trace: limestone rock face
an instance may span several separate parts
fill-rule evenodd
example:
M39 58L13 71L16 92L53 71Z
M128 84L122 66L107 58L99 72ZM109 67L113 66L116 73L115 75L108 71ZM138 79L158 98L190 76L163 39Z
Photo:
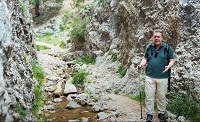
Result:
M16 113L15 108L17 104L21 104L23 109L24 107L27 111L26 121L30 120L34 121L34 117L31 113L33 98L33 82L32 71L30 63L31 59L36 59L36 52L34 46L33 38L30 29L31 22L28 8L22 8L21 4L28 5L28 1L24 0L20 1L16 0L0 0L0 40L0 121L2 122L7 121L5 122L19 121L21 120L19 115Z
M192 0L188 1L184 0L176 0L172 1L168 0L139 0L141 1L133 0L113 0L105 7L99 6L94 10L96 14L93 16L92 20L86 29L85 46L88 52L101 51L105 52L109 51L117 53L119 61L126 65L129 70L133 70L133 68L140 62L143 57L145 48L147 44L151 41L152 34L154 29L160 29L164 30L164 38L167 43L171 44L174 50L175 54L175 59L176 63L172 71L172 90L177 94L177 90L181 90L185 91L189 89L194 97L200 101L200 90L199 86L200 84L199 80L200 76L200 64L199 60L200 52L200 40L199 42L200 28L199 30L200 22L199 20L200 16L200 3L196 0Z

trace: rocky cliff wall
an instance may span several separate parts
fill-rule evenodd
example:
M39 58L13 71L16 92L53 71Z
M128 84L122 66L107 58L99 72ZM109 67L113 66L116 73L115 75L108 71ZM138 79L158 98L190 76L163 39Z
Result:
M93 17L91 22L87 27L85 41L86 39L85 46L89 53L93 53L97 51L101 51L105 52L110 51L118 55L118 60L128 67L128 73L133 71L135 66L140 62L143 56L146 44L150 42L152 34L154 29L164 29L164 37L167 42L172 45L175 53L175 60L176 62L174 67L172 70L172 91L176 93L178 90L184 92L189 90L194 97L200 101L200 63L199 59L200 53L200 44L199 37L200 33L199 24L200 13L199 12L200 8L200 4L195 0L173 0L175 1L166 0L111 0L107 7L100 6L96 8L94 13L97 13ZM126 80L131 80L129 79L123 79Z
M34 48L34 45L31 31L30 30L30 23L31 25L30 17L28 13L28 1L24 0L0 0L0 40L0 122L7 121L5 122L17 121L21 121L19 114L16 113L15 108L18 103L27 110L27 120L35 120L31 113L31 109L33 97L33 82L32 71L30 63L31 60L36 58L36 52Z

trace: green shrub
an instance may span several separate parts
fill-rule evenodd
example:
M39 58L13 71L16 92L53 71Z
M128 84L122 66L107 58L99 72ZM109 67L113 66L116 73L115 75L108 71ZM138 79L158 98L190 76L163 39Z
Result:
M72 40L80 41L84 41L84 36L86 28L86 26L88 22L88 20L82 20L81 18L77 17L75 18L74 19L72 24L71 22L71 25L72 29L70 30L69 35L70 36Z
M38 63L34 62L31 63L32 67L33 76L38 82L39 83L35 83L34 86L34 100L32 106L32 112L36 117L38 110L39 112L39 109L42 104L43 94L42 86L44 81L45 76L44 72L42 68Z
M31 62L32 68L33 76L39 83L39 85L42 85L44 81L45 75L45 74L41 66L36 62Z
M65 43L66 42L62 41L59 46L61 48L65 48Z
M60 30L63 31L69 29L69 27L67 25L69 18L73 18L74 17L70 14L72 13L69 13L68 11L66 12L65 13L62 19L62 22L59 26Z
M49 122L47 117L44 112L43 114L42 112L42 114L39 118L37 122Z
M82 7L83 9L83 3L86 1L84 0L73 0L73 5L72 3L73 7L78 8L78 12Z
M89 56L84 56L86 57L76 59L76 63L81 64L79 65L86 64L95 64L96 62L96 60L94 56L88 55Z
M109 54L110 56L111 54L111 58L112 62L118 61L117 60L117 54L113 52L110 51Z
M27 9L24 3L22 2L20 2L20 7L25 13L27 10Z
M108 7L110 5L111 1L112 0L96 0L98 1L98 5L104 7Z
M51 49L49 47L42 45L36 45L37 52L38 51L42 50Z
M77 72L74 72L72 75L72 84L74 84L76 86L81 86L81 88L84 84L85 83L87 82L86 78L89 74L86 72L82 70L81 70Z
M120 90L119 91L118 89L114 91L114 94L119 94Z
M167 104L167 109L173 113L174 114L179 116L183 116L190 120L192 122L200 121L200 115L199 117L200 109L200 104L194 101L194 100L191 96L187 95L181 95L179 94L175 96L174 95L173 99L169 100Z
M122 66L121 65L118 69L118 71L120 75L121 78L125 76L126 74L127 69Z
M24 108L23 107L20 103L17 103L15 107L15 112L19 114L20 116L20 118L24 119L26 117L27 113L26 109Z
M46 35L42 36L38 36L34 39L36 39L36 41L47 42L45 43L50 43L52 39L52 35L54 34L47 33Z
M56 3L63 3L64 0L55 0Z
M48 44L57 45L59 45L63 40L60 39L60 36L54 35L50 33L45 34L47 35L41 36L36 36L35 40L37 41L35 42L44 42Z
M37 111L38 113L40 106L41 108L43 96L42 86L38 85L40 84L35 84L34 87L34 100L32 106L32 113L35 115L37 115Z

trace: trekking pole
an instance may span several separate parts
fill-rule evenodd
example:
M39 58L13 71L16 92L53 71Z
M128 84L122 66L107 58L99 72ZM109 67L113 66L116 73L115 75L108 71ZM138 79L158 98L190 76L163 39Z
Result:
M141 70L138 77L139 83L139 89L140 103L141 115L141 119L143 119L142 114L142 99L141 86L141 73L142 75Z

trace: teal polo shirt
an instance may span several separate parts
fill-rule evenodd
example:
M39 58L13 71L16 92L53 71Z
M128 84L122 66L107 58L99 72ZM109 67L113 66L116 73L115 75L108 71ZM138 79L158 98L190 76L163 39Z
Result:
M145 53L145 58L148 58L146 73L146 76L148 76L152 78L168 78L169 76L169 71L168 71L164 73L161 73L165 70L165 66L168 66L168 60L170 59L174 59L173 51L171 46L163 42L162 43L161 47L157 50L157 51L156 53L156 48L154 44L155 43L149 43L151 44L147 45Z

